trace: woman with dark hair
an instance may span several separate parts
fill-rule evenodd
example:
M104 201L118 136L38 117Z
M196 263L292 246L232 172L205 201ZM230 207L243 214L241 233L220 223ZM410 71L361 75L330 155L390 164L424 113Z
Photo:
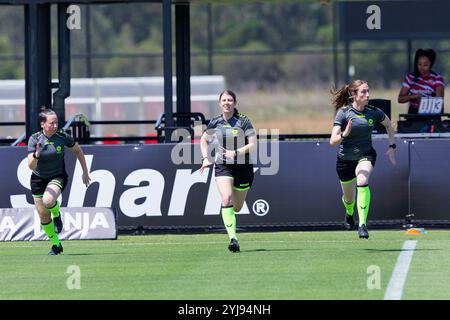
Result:
M214 118L210 121L206 130L202 135L200 144L202 156L202 165L200 169L200 174L207 167L214 163L216 182L221 198L221 215L229 237L230 241L228 248L231 252L240 252L240 247L237 239L236 230L236 219L235 212L239 212L242 208L248 191L251 188L254 176L253 165L250 160L250 152L256 147L257 137L254 129L249 118L239 112L235 107L237 102L235 93L229 90L225 90L219 96L219 104L221 108L222 114ZM219 146L218 151L214 161L209 157L208 144L212 142L215 137Z
M29 138L28 145L28 166L33 171L30 181L31 189L36 209L39 215L42 228L51 241L52 245L49 255L56 255L63 252L63 248L57 234L62 231L63 225L59 210L60 206L58 199L66 186L68 177L65 169L64 154L64 148L67 147L76 155L81 165L83 172L82 179L87 188L89 184L90 180L83 151L70 135L63 131L58 129L58 119L56 114L52 109L42 106L39 115L39 120L42 130L34 134Z
M366 225L371 197L369 186L369 180L375 165L377 154L372 145L371 135L374 127L378 122L385 126L388 134L389 147L386 153L393 165L395 162L395 151L396 147L394 133L390 120L381 109L368 105L369 97L369 87L367 82L362 80L356 80L339 89L331 91L332 97L331 103L336 110L336 114L330 140L332 146L339 145L336 168L343 194L342 202L346 210L346 215L344 224L347 230L353 230L355 221L353 217L355 202L357 206L359 221L358 238L370 238Z
M409 103L408 114L417 114L419 109L421 97L444 97L444 93L445 83L443 77L439 74L432 70L434 64L436 59L436 52L432 49L417 49L414 60L414 72L407 74L402 84L402 87L398 96L398 103Z

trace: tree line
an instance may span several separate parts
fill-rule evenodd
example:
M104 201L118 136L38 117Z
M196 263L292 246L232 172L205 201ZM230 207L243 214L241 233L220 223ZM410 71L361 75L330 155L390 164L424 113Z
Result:
M191 35L191 71L193 75L220 74L225 76L228 83L234 87L246 86L258 89L327 86L333 82L333 13L332 6L325 1L303 2L271 2L239 4L235 3L222 4L192 3L190 7ZM72 77L162 76L162 9L160 4L151 2L81 6L81 30L71 30ZM354 77L362 78L384 87L397 86L407 69L406 62L405 43L401 41L379 41L375 42L359 41L351 45L351 63L354 67ZM24 15L22 6L0 6L0 79L24 79ZM438 53L436 69L445 76L447 70L450 66L450 59L444 50L450 43L446 40L436 41L414 41L414 47L434 47ZM343 44L338 42L337 66L340 80L345 79ZM56 5L52 8L52 53L57 54L56 27ZM57 76L56 58L52 72ZM85 54L91 54L90 68ZM208 56L212 59L212 68Z

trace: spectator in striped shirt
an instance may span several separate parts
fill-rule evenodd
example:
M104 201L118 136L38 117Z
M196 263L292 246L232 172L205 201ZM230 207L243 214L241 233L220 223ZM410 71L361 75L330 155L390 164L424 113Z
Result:
M399 103L409 103L408 114L417 114L419 109L420 101L421 97L444 97L444 93L445 83L443 77L439 74L432 70L437 55L433 49L418 49L416 52L414 62L414 72L407 74L403 82L398 98Z

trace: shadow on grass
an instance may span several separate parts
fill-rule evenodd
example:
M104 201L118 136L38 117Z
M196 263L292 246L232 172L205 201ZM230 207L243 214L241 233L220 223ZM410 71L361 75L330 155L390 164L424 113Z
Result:
M63 256L94 256L113 255L117 255L128 254L128 252L120 252L102 253L98 253L92 252L94 253L64 253L60 255Z
M418 251L432 251L443 250L441 249L400 249L402 248L396 249L383 249L365 248L367 249L362 249L360 250L371 252L399 252Z
M242 253L261 252L280 252L297 251L301 251L305 249L266 249L262 248L260 249L242 250L239 252Z
M111 253L64 253L54 256L43 253L20 254L12 255L8 255L8 257L17 257L30 256L37 257L35 256L45 257L49 257L68 256L99 256L112 255L116 255L127 254L127 252L115 252Z

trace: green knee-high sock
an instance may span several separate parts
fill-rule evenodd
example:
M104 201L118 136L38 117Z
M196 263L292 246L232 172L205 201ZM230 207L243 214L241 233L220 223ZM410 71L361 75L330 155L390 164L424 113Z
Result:
M50 208L47 209L51 212L51 213L54 218L59 216L60 212L59 213L60 205L59 201L56 201L54 206Z
M233 205L229 206L223 207L221 209L221 213L223 221L230 239L234 238L237 239L236 234L236 218Z
M347 203L344 198L343 196L342 198L342 202L346 210L346 214L350 216L353 216L354 212L354 209L355 201L351 202L352 203Z
M55 245L59 245L60 242L58 236L55 231L54 229L54 225L53 220L50 220L50 222L46 224L41 224L42 227L44 231L49 238L52 244Z
M366 186L357 186L357 203L359 222L359 226L363 225L361 224L366 224L369 210L371 195L370 190L368 185L364 185Z

